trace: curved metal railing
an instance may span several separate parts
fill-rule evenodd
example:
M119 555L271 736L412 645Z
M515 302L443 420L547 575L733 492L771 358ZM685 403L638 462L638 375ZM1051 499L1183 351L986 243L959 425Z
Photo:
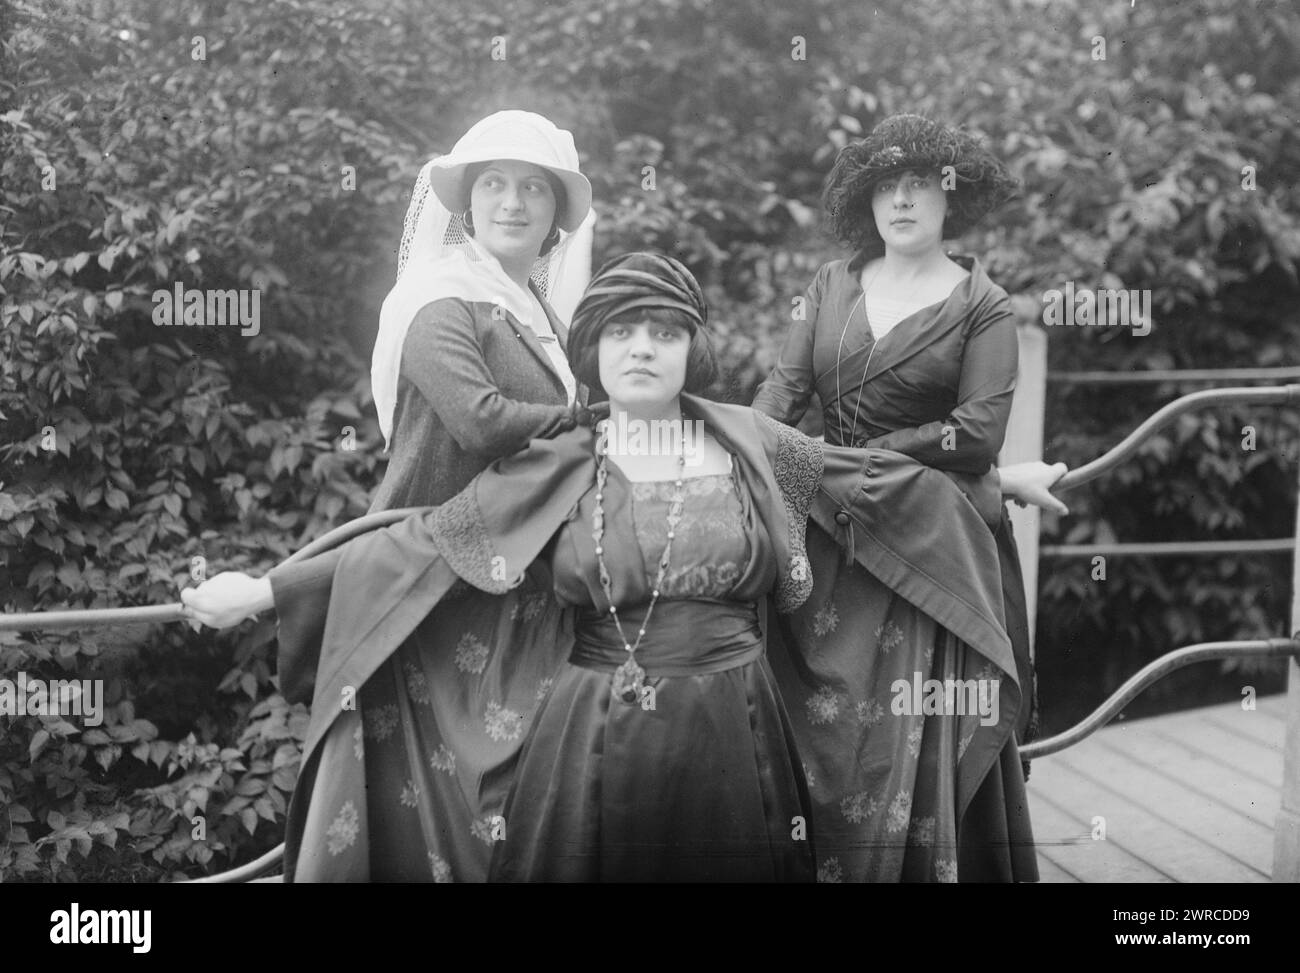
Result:
M1174 650L1150 662L1131 677L1081 722L1058 734L1019 747L1021 759L1029 760L1059 752L1079 742L1101 728L1122 710L1124 706L1152 684L1174 671L1198 662L1228 658L1274 658L1294 656L1300 657L1300 639L1272 638L1260 640L1228 641L1200 643Z
M1197 662L1228 658L1259 657L1300 657L1300 632L1288 638L1201 643L1170 651L1140 669L1081 722L1061 733L1020 747L1021 757L1031 759L1062 751L1100 729L1146 688L1175 670ZM1232 388L1203 390L1180 397L1157 411L1114 447L1095 460L1067 473L1056 485L1055 490L1070 489L1107 473L1135 454L1145 440L1186 413L1211 406L1242 403L1273 405L1300 402L1300 384L1266 388ZM1124 553L1127 548L1144 555L1226 552L1231 542L1223 542L1222 547L1202 542L1198 543L1107 545L1107 553ZM1255 551L1285 551L1295 546L1294 538L1288 543L1281 541L1243 541L1240 545ZM1062 547L1053 553L1091 553L1088 545L1075 545L1078 551Z
M1206 407L1225 404L1250 403L1261 405L1277 405L1300 401L1300 385L1290 384L1272 388L1251 388L1241 387L1206 390L1188 394L1168 404L1153 414L1117 445L1095 460L1067 473L1056 485L1057 490L1069 489L1094 479L1110 471L1135 454L1143 441L1184 414Z

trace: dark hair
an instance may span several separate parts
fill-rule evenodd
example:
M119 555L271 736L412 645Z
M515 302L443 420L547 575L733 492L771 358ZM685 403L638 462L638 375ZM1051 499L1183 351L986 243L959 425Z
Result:
M956 183L946 194L947 208L942 232L945 239L963 235L991 210L1012 196L1019 185L999 160L983 148L974 136L913 114L892 115L876 126L868 137L845 146L838 155L824 186L822 199L828 225L838 239L856 250L877 256L885 248L876 226L872 203L875 188L882 178L908 170L938 174L950 166Z
M556 204L552 226L539 252L539 258L548 254L559 243L559 237L555 235L555 230L558 225L559 215L567 206L567 192L561 180L546 168L540 167L552 189ZM490 162L480 162L466 165L464 176L465 196L469 198L474 184ZM475 235L472 226L466 225L465 232L471 236Z
M702 394L716 379L718 372L717 359L707 332L698 326L683 312L667 308L642 308L615 315L601 324L594 340L588 340L572 351L571 367L575 378L603 397L606 393L599 376L599 333L612 324L637 322L648 320L657 325L674 325L686 329L690 335L683 391L692 394Z

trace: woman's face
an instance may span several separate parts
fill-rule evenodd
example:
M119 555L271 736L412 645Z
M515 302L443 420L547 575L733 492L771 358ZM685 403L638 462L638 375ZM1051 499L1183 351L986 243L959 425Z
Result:
M535 164L511 160L498 160L490 163L478 174L471 189L471 206L475 240L497 259L506 261L535 260L554 224L556 209L555 194L544 170Z
M691 334L686 326L672 323L660 323L643 316L626 321L615 320L603 326L598 343L598 360L600 381L611 401L625 407L638 407L651 410L665 406L682 393L685 384Z
M917 253L940 245L943 238L943 224L947 209L946 195L936 174L927 172L908 170L888 175L880 180L873 190L872 207L877 229L887 248L901 253Z

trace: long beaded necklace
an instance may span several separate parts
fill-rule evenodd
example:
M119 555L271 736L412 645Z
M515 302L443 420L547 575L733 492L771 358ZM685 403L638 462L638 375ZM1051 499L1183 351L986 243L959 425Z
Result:
M635 653L645 636L653 611L661 593L663 582L668 566L676 528L680 522L684 496L685 450L678 457L678 469L674 492L666 520L668 528L666 545L659 561L658 571L647 610L634 643L629 642L621 625L614 602L611 579L603 557L604 514L603 507L603 495L607 480L607 460L608 444L598 436L596 478L595 509L593 513L593 535L600 583L609 605L609 611L627 653L627 659L615 671L611 687L613 696L628 703L633 703L640 699L644 690L645 670L635 661Z

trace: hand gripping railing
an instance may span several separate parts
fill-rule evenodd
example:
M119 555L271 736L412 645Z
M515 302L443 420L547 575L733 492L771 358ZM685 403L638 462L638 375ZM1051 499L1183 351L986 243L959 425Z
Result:
M162 623L187 620L184 604L177 602L168 605L156 606L0 614L0 631L49 631L115 625ZM404 508L372 513L335 528L288 557L282 563L287 565L315 556L368 531L391 524L425 508Z
M186 620L183 603L174 603L170 605L126 608L27 613L0 615L0 631L60 630L109 625L160 623ZM295 563L325 552L361 534L389 525L423 509L413 507L372 513L330 530L284 560L283 564ZM282 843L251 862L218 874L193 880L198 883L240 883L249 881L275 869L283 862L284 847Z

